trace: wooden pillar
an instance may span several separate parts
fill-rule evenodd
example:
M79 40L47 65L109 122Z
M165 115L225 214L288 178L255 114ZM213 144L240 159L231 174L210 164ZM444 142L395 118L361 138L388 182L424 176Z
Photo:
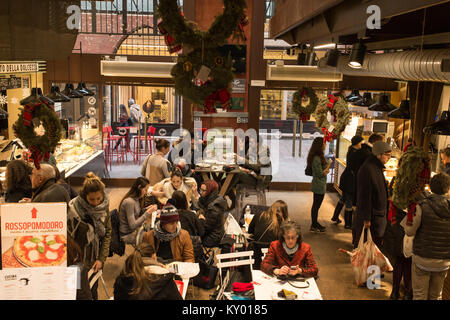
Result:
M248 129L252 128L259 132L260 102L261 87L251 86L251 80L265 80L266 76L266 64L263 58L264 44L264 30L265 8L265 1L255 0L251 0L253 5L252 16L251 31L249 63L248 92Z
M193 130L194 126L193 117L193 104L189 101L183 98L182 99L182 125L183 129L189 130ZM195 21L195 0L184 0L183 5L183 11L185 16L187 20Z

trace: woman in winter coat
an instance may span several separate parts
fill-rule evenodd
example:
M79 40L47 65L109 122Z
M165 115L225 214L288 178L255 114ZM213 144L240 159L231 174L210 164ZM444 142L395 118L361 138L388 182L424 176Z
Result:
M105 186L99 177L91 172L86 175L81 191L79 195L69 202L68 219L68 233L80 247L82 251L82 261L86 267L96 272L103 268L105 261L109 254L109 248L111 240L111 234L112 230L109 211L109 200L105 192ZM94 301L98 299L97 290L97 282L91 289Z
M147 243L141 243L131 255L126 258L124 268L115 281L114 286L114 300L183 300L174 281L174 274L170 273L161 267L165 272L161 274L157 274L151 273L149 268L145 266L144 259L153 257L155 252L154 247Z
M216 181L210 180L201 183L199 204L200 210L198 211L199 215L199 218L205 229L205 233L202 239L203 246L208 247L219 247L225 232L224 227L224 213L228 208L226 200L218 194L218 185Z
M345 224L344 229L352 229L353 206L356 206L356 179L358 160L358 150L360 150L364 141L361 136L354 136L351 140L351 145L348 150L346 158L346 167L341 176L339 188L342 190L343 194L336 207L332 218L330 219L336 224L342 223L338 216L345 204L345 211L344 218Z
M5 173L6 185L5 202L10 203L17 203L24 198L31 198L32 194L32 187L31 183L30 176L32 169L25 161L21 160L12 160L7 164Z
M172 195L172 198L167 201L178 209L179 216L181 225L181 229L187 230L190 236L198 236L203 237L205 232L203 224L200 221L195 212L188 209L188 205L186 196L184 192L176 190Z
M324 152L326 145L323 138L319 137L314 139L307 158L307 167L311 168L313 177L311 185L311 190L313 193L313 204L311 210L311 219L312 221L310 229L311 232L325 232L326 228L318 223L318 212L323 201L326 191L326 181L330 166L325 159Z
M167 263L174 261L187 262L195 262L192 242L188 232L180 227L178 210L174 206L168 205L163 208L160 215L160 220L155 224L155 228L145 233L142 241L151 245L155 248L157 257Z
M292 221L286 221L281 226L279 240L272 242L268 251L261 265L261 270L268 275L283 276L291 275L289 276L316 277L318 273L318 268L313 256L310 246L302 241L302 237L300 227Z

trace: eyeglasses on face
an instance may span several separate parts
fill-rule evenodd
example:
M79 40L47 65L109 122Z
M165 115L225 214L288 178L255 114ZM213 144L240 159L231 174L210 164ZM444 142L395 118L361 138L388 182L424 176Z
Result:
M292 236L290 237L284 236L284 239L287 241L292 240L296 240L298 238L297 234L296 236Z

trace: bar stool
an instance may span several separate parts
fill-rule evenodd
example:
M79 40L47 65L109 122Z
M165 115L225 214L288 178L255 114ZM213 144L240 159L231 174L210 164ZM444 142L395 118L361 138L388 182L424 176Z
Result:
M122 136L113 134L113 130L111 126L107 126L108 135L108 139L110 143L110 148L111 158L113 162L114 160L114 156L116 157L116 161L117 163L124 162L126 147L126 141L124 141L126 138ZM118 143L119 139L120 141L119 146Z
M147 139L146 141L145 136L141 136L140 138L140 142L144 141L145 142L147 146L148 154L153 154L155 149L156 149L155 144L155 138L156 128L152 126L149 126L147 130ZM146 150L141 148L141 143L138 142L138 136L133 136L134 145L135 163L139 163L140 164L142 159L146 157L145 151Z

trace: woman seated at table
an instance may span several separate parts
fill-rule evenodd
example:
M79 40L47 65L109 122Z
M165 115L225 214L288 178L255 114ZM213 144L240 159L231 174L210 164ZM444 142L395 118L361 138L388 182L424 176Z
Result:
M157 210L157 205L152 205L142 210L143 201L144 197L147 193L149 186L149 182L147 178L143 177L138 177L135 181L130 189L122 199L119 205L119 211L120 225L119 229L122 241L128 244L134 245L136 242L136 237L137 231L145 221L146 219L150 217L153 212Z
M151 244L156 250L157 257L167 263L174 261L189 262L195 262L193 248L189 233L181 228L179 215L177 210L173 205L168 205L163 208L160 215L160 220L155 224L155 228L145 233L142 242Z
M249 250L253 250L255 262L254 267L256 269L260 269L262 253L261 252L261 248L265 248L269 247L270 243L278 239L278 235L280 230L280 225L285 221L289 220L287 204L283 200L275 201L268 210L255 214L248 228L248 233L252 235L252 240L249 244Z
M141 175L146 177L150 181L150 186L154 186L157 183L166 178L169 178L172 170L172 167L170 163L165 157L170 149L170 144L168 140L162 139L156 139L155 143L157 152L153 154L149 154L144 160L141 170Z
M297 275L308 278L317 276L318 272L318 268L313 256L310 246L302 241L302 237L300 227L293 222L287 221L280 226L279 240L272 242L268 251L261 265L261 270L268 275L283 276L297 276Z
M255 138L249 138L249 147L244 159L238 154L236 158L237 164L240 166L241 172L235 174L228 187L227 194L232 202L230 209L235 208L235 188L238 184L247 186L254 189L259 188L268 188L272 179L271 170L270 149L265 145L260 149L259 144Z
M218 185L216 181L208 180L201 184L200 192L201 196L199 200L199 218L205 230L205 234L202 238L203 245L208 248L213 247L219 247L222 238L225 232L224 227L224 212L227 211L228 206L226 200L218 194Z
M182 300L180 293L173 279L174 274L170 273L156 274L151 272L149 268L145 266L144 260L153 256L155 252L154 247L147 243L141 243L131 255L126 258L124 268L115 281L114 286L114 300Z
M193 237L194 236L198 236L203 237L205 232L203 224L202 224L194 211L189 210L186 195L181 191L175 191L172 195L172 199L169 199L167 203L169 203L176 207L178 211L180 220L181 228L188 231L189 235Z
M160 204L165 205L168 199L172 197L172 196L175 191L179 191L183 192L186 196L188 203L188 210L191 206L191 203L194 207L198 207L198 200L200 196L197 190L197 185L195 179L191 178L184 178L180 170L177 167L172 173L170 178L167 178L159 182L152 187L151 195L155 196Z

